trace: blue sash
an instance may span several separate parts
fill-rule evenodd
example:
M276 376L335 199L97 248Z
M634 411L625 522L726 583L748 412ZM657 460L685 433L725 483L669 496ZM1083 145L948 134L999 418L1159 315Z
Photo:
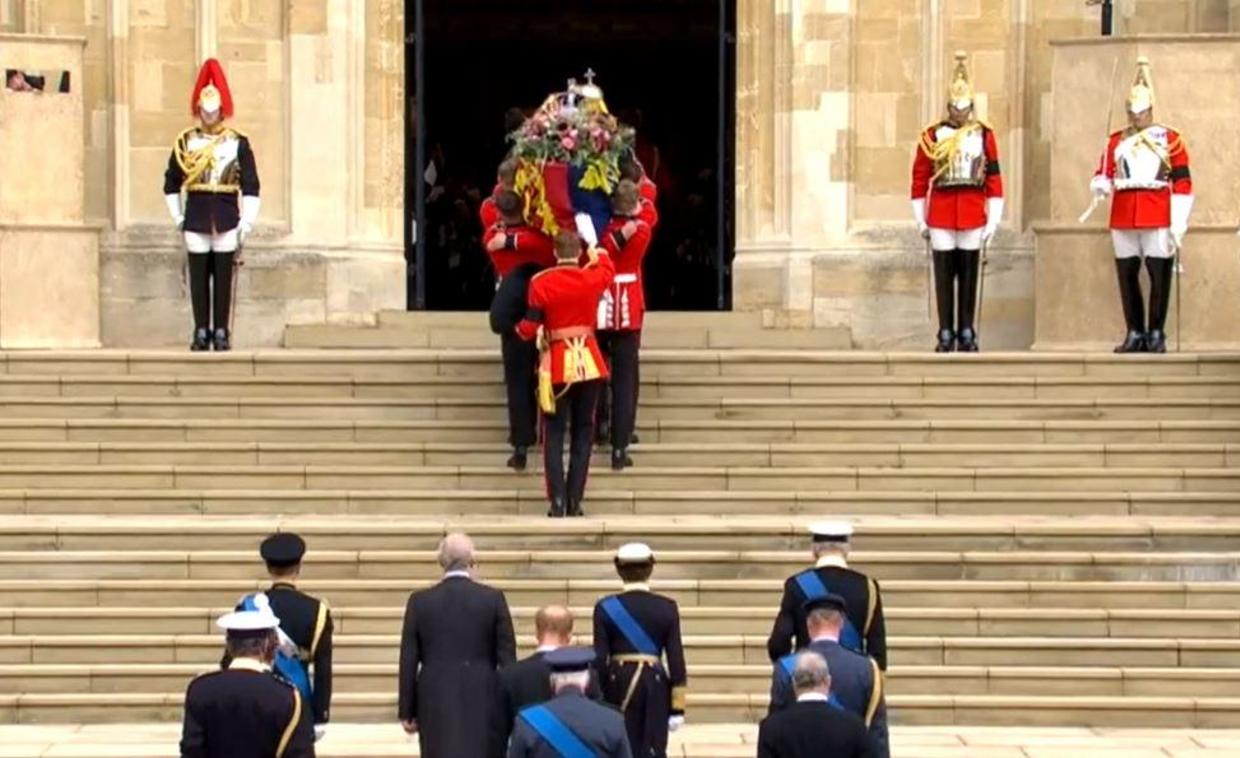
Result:
M597 754L551 711L542 704L523 709L519 715L548 744L558 752L562 758L598 758Z
M282 648L277 648L272 664L273 670L297 688L301 693L304 699L308 700L312 698L312 687L307 668L300 659L290 656ZM243 598L241 603L243 610L252 611L258 610L253 595L248 595Z
M792 654L781 658L778 662L776 669L777 673L782 673L784 679L788 680L788 686L792 687L792 680L797 654ZM839 711L846 711L843 705L838 699L835 692L831 691L828 696L827 704L831 707Z
M796 575L795 579L807 602L822 597L830 593L816 571L811 569ZM854 652L865 653L864 644L860 634L846 614L845 613L843 625L841 629L839 643L844 647Z
M661 655L661 650L623 604L617 596L611 596L600 602L603 610L638 653L655 656Z

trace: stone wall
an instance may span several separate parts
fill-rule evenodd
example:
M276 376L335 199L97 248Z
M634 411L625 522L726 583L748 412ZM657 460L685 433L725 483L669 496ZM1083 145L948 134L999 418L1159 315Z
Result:
M351 322L369 319L376 310L404 307L403 214L403 3L391 0L0 0L0 25L11 23L22 32L85 36L85 106L87 214L106 225L101 254L103 341L110 346L180 345L190 326L182 248L168 221L162 196L162 179L173 138L191 121L189 97L199 61L212 54L222 60L234 91L237 113L232 124L252 137L262 181L262 211L256 233L247 246L239 286L237 345L279 345L285 323Z

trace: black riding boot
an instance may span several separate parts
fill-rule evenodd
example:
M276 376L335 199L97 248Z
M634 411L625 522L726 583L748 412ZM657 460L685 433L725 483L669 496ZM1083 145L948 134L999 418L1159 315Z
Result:
M1121 300L1127 331L1126 340L1115 348L1116 353L1144 352L1146 348L1145 321L1145 311L1140 282L1140 274L1141 262L1139 257L1116 258L1116 268Z
M961 352L977 352L979 348L974 324L977 305L978 288L980 265L980 252L973 250L958 250L959 291L958 296L957 349Z
M1165 324L1170 303L1173 278L1176 258L1159 258L1147 257L1145 262L1150 278L1149 333L1147 337L1147 351L1154 353L1166 353Z
M954 330L955 318L955 281L958 268L957 259L957 251L932 251L933 260L937 311L939 322L938 342L935 349L936 352L951 352L955 346L955 334Z

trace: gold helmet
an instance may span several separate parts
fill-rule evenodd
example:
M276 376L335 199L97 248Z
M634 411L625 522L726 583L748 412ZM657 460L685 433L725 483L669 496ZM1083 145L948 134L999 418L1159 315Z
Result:
M967 52L958 50L955 54L955 66L949 90L948 104L958 110L964 110L972 107L974 103L974 93L967 66Z
M1155 102L1155 95L1152 80L1150 63L1148 57L1142 56L1137 59L1135 78L1127 99L1127 108L1130 113L1139 114L1151 109Z

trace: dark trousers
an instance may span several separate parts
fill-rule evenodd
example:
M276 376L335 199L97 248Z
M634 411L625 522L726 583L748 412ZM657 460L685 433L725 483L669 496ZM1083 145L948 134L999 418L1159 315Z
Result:
M191 300L195 329L229 329L235 252L212 252L208 253L187 253L188 259Z
M1142 259L1137 256L1116 259L1116 267L1121 303L1127 329L1132 332L1158 331L1164 330L1171 300L1176 257L1165 258L1145 257L1145 266L1150 278L1149 297L1149 313L1147 321L1140 277Z
M973 329L977 300L980 252L975 250L958 250L934 251L933 256L937 308L940 330L960 331ZM957 313L957 300L960 307Z
M533 342L520 339L515 333L507 332L501 335L501 348L507 404L509 427L509 443L515 448L529 447L536 442L537 399L535 390L538 350Z
M566 389L561 384L554 387L557 397L555 414L543 416L543 440L545 473L548 498L562 502L581 502L584 496L593 444L594 415L602 384L601 379L575 383ZM569 464L566 478L563 458L565 434L570 435Z
M613 449L623 450L629 446L635 426L639 385L639 356L641 336L640 331L607 331L598 333L600 346L607 359L611 375L609 386L610 392L605 392L600 403L600 420L604 422L610 419L610 440Z

